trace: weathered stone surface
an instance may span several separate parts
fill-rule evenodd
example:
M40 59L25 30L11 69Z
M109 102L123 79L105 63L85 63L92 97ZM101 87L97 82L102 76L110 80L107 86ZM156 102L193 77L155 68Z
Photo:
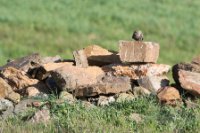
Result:
M37 84L39 82L38 80L29 78L25 73L25 72L18 70L12 67L7 67L9 68L5 68L1 73L1 76L5 79L6 79L8 83L12 88L15 91L19 91L25 88L26 87Z
M20 95L19 94L14 92L9 84L1 78L0 79L0 98L5 98L10 100L16 103L18 103L20 100Z
M41 109L43 110L38 110L31 119L30 122L35 123L42 123L47 124L48 121L49 123L50 117L50 111L47 109Z
M139 86L137 86L133 88L133 93L135 98L136 97L141 96L150 95L151 92L147 89L143 88L145 87Z
M176 103L181 101L181 98L179 92L176 88L172 87L168 87L170 86L166 87L165 87L159 90L157 96L160 102L168 105L176 105L178 104Z
M169 85L169 81L167 77L165 76L147 76L138 80L138 84L143 87L147 89L154 94L156 94L159 89Z
M57 55L53 57L45 57L41 59L40 64L54 63L62 62L61 61L61 57L58 55Z
M192 63L180 63L175 65L174 65L172 69L173 73L173 76L178 76L177 75L179 70L183 70L187 71L200 73L200 65ZM176 81L176 77L174 78Z
M37 68L37 70L34 70L38 72L35 72L35 78L40 79L38 80L43 80L49 76L51 71L52 71L65 66L70 65L72 66L74 64L71 62L61 62L57 63L50 63L44 64Z
M87 57L84 50L78 50L77 52L77 50L73 52L73 54L76 64L76 66L84 67L88 67L89 66Z
M52 77L61 90L66 90L70 92L71 92L77 88L77 87L84 86L89 86L97 83L98 79L99 78L100 78L104 75L104 71L101 68L97 67L90 67L84 68L76 66L65 66L60 68L59 68L51 72Z
M13 116L13 111L14 107L12 102L8 100L4 99L0 99L0 119L5 119L10 116Z
M104 66L102 69L106 72L112 73L113 74L117 76L127 76L134 80L136 80L143 77L148 76L156 76L163 75L169 72L170 68L170 66L169 65L161 64L136 64L132 65L112 65Z
M160 47L158 43L149 42L133 41L120 41L119 44L119 53L121 61L126 63L141 62L149 62L156 63L159 56L159 51Z
M116 96L116 102L121 102L130 101L134 99L136 97L132 94L124 93L120 93L120 94Z
M28 108L32 106L32 103L38 101L34 99L26 99L21 101L15 106L13 113L14 112L15 115L18 115L22 113L27 111Z
M99 96L99 98L97 104L99 106L108 106L110 103L115 102L115 98L112 96L109 97L105 96Z
M174 74L175 81L179 82L178 83L182 88L190 93L195 96L200 97L200 73L192 72L183 70L179 70L177 75L175 76Z
M66 101L69 103L74 103L76 100L74 96L66 91L61 91L59 97L59 99Z
M88 86L82 86L75 89L75 96L80 97L95 96L101 94L114 94L118 93L125 92L132 89L130 81L130 78L126 77L120 77L122 76L115 77L117 76L111 76L107 75L104 77L95 84Z
M111 64L118 63L120 62L119 56L116 54L108 51L108 50L96 45L93 45L89 46L83 49L78 51L74 51L73 54L75 58L76 65L79 66L87 67L88 65L89 63L89 65L100 66Z
M13 67L15 68L26 72L31 68L35 67L36 64L40 62L41 58L39 54L38 53L34 53L36 54L33 54L17 59L7 63L5 66L1 67L0 66L0 71L8 67Z

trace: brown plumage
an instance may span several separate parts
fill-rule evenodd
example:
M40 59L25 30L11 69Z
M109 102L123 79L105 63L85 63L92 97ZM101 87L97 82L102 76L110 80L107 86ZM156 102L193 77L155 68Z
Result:
M136 41L142 41L143 39L143 35L142 31L138 30L136 32L135 30L132 36L132 40L133 39Z

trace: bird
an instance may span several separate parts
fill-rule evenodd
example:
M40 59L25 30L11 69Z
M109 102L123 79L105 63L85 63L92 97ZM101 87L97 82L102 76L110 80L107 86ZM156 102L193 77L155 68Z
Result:
M132 39L134 39L136 41L143 41L143 34L141 30L137 30L133 32Z

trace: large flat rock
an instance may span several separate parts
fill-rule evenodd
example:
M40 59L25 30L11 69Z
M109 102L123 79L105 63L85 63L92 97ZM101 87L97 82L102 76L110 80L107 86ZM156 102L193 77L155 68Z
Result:
M197 63L181 63L174 65L172 71L173 69L173 77L178 86L179 86L183 89L190 93L191 94L195 96L200 96L200 65Z
M101 68L93 66L85 68L76 66L72 66L68 65L70 66L65 66L57 69L51 72L52 77L61 90L66 90L70 92L71 92L77 88L77 87L84 86L89 86L97 83L98 79L102 77L104 75L104 71Z
M150 76L156 76L163 75L169 72L169 71L171 67L169 65L161 64L142 64L126 65L119 64L117 65L112 65L104 66L103 68L105 72L108 72L113 74L117 76L127 76L134 80L136 80L143 77Z
M158 43L150 42L131 41L120 41L119 44L119 53L121 61L125 63L143 62L149 62L156 63L159 56L159 51L160 47Z
M117 94L119 93L128 91L132 89L130 79L129 77L119 76L106 75L95 84L88 86L84 86L78 87L75 91L75 96L78 97L83 97L96 96L102 94L106 95L107 94Z

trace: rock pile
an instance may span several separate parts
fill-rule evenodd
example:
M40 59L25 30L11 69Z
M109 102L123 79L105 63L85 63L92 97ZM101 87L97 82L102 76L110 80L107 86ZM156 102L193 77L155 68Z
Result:
M73 51L74 60L62 60L60 56L42 58L39 54L34 54L18 59L9 62L0 68L0 116L3 117L9 112L14 113L15 108L23 102L23 98L27 97L33 99L34 97L47 98L50 93L57 94L60 99L57 103L67 101L70 103L74 103L77 99L97 105L102 106L107 105L112 102L119 102L127 100L132 100L136 97L142 95L148 95L150 94L157 95L160 102L171 105L176 105L176 101L182 101L180 95L181 89L195 96L200 97L200 62L197 58L192 61L192 63L182 63L178 64L173 67L173 76L176 82L176 88L169 85L169 80L166 75L170 71L170 66L165 64L156 64L159 54L159 43L136 41L119 41L119 53L117 52L113 53L97 45L92 45L80 50ZM36 102L28 104L32 106L37 106Z

